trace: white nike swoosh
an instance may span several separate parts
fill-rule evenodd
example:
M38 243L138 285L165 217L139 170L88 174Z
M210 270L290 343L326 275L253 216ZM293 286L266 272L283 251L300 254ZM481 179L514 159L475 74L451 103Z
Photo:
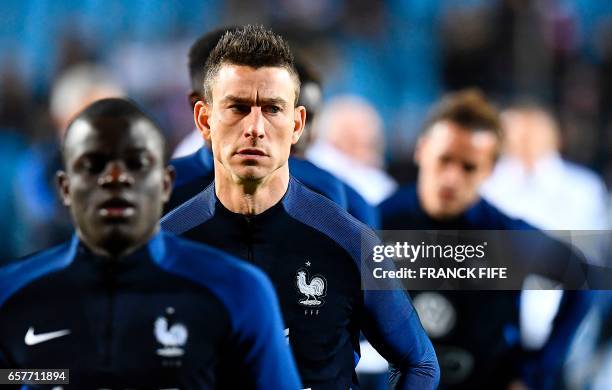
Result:
M30 327L27 332L24 340L26 345L30 346L34 345L67 335L71 333L71 331L67 329L51 332L38 334L38 335L34 334L34 328Z

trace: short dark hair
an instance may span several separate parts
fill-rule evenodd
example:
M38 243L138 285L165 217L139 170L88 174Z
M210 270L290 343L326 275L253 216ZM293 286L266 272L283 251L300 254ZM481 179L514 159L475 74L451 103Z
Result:
M295 65L301 84L301 89L298 101L298 104L303 106L306 108L308 115L308 121L312 123L314 116L318 111L322 104L322 95L323 95L321 78L318 72L311 66L309 64L298 57L295 61Z
M192 45L189 50L188 57L188 66L192 91L197 93L200 95L204 95L204 79L206 62L209 57L211 52L215 47L222 36L228 31L232 31L237 29L237 27L229 27L216 29L205 34L198 38Z
M446 120L454 123L472 131L485 131L492 132L497 138L501 139L501 124L498 111L487 101L483 93L477 89L465 89L459 91L447 94L432 109L425 123L424 132L428 131L435 123Z
M263 67L278 67L285 68L295 81L295 104L297 105L300 89L300 80L294 62L294 56L287 41L279 35L259 25L246 25L233 31L226 31L210 54L205 64L204 92L207 102L212 103L212 83L223 64L247 66L257 69Z
M61 143L62 159L65 165L66 149L65 151L66 141L69 136L71 127L78 121L85 121L90 122L102 118L122 118L131 123L137 120L144 120L148 122L159 137L161 142L164 165L167 161L169 156L165 139L161 128L154 119L143 110L137 103L130 99L126 98L104 98L96 101L87 106L74 117L68 125Z

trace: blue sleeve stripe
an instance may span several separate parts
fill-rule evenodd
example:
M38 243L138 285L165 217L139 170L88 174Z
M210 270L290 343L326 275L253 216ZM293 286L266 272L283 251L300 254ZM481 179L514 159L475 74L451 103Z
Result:
M67 267L74 259L79 241L75 233L70 242L65 243L27 258L8 265L0 270L0 305L4 304L9 297L19 290L35 280L50 273Z
M175 234L181 234L203 223L212 218L215 209L214 182L198 194L173 210L164 216L160 221L162 229Z

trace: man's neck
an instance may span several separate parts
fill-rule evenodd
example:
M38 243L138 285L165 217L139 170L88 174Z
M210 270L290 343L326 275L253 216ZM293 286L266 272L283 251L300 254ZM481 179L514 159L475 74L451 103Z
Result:
M416 188L417 196L417 200L420 207L427 216L431 219L438 222L445 222L454 220L460 217L475 204L480 200L479 198L475 201L468 207L461 211L453 214L445 214L437 212L434 208L429 206L425 200L426 198L423 188L417 184Z
M288 188L289 178L289 172L287 163L262 180L243 180L231 176L231 174L217 164L215 164L215 189L216 195L225 208L235 213L246 215L256 215L262 213L278 203L285 194Z

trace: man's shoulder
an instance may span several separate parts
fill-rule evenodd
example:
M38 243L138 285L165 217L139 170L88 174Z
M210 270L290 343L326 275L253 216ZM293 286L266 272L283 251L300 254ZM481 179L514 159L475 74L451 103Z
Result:
M298 180L315 191L327 197L345 209L347 208L347 196L345 192L344 183L329 172L319 167L307 160L294 157L290 157L289 164L291 174Z
M177 234L183 233L209 220L214 214L215 197L214 184L212 182L209 186L165 215L161 220L161 227L165 230Z
M401 187L381 203L378 207L378 211L380 215L381 223L383 229L408 229L421 228L431 223L422 210L417 197L415 185L406 185Z
M78 241L74 236L72 240L42 251L11 261L0 269L0 305L6 301L11 295L38 279L53 272L60 270L69 265L74 257Z
M514 218L506 214L483 198L481 198L467 213L468 220L472 220L477 225L476 228L483 229L510 230L536 230L536 228L521 219Z
M368 242L378 240L372 229L358 220L338 205L327 198L311 190L296 180L291 180L287 196L283 200L283 206L287 213L294 219L324 234L340 245L354 257L358 257L362 241Z
M382 202L378 206L382 214L386 214L400 211L407 212L418 206L416 202L416 186L413 184L402 186Z
M207 155L208 151L204 148L202 148L192 154L172 159L169 164L175 168L176 176L175 186L181 186L198 179L209 176L213 170L212 165L208 163Z

